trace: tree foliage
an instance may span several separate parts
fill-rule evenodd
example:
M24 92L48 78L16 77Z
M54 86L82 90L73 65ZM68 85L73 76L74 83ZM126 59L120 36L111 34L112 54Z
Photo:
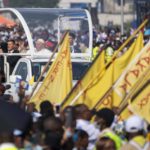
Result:
M57 7L57 5L59 1L60 0L9 0L9 7L29 7L32 8L30 7L38 8L36 7L43 8L50 8Z

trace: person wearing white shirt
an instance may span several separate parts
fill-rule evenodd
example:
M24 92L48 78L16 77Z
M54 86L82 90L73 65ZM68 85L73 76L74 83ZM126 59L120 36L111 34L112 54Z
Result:
M45 48L45 41L42 39L38 39L35 43L35 47L34 54L43 55L49 56L48 55L50 56L52 53L50 50ZM29 50L28 49L27 54L31 54L31 50Z
M51 54L50 50L46 49L45 46L45 41L42 39L38 39L35 44L36 50L35 49L36 54L44 54L42 55L46 54L44 55Z
M90 121L92 116L91 112L86 105L82 104L79 104L75 106L76 116L77 120L76 118L76 129L81 129L87 132L89 137L89 141L88 148L86 149L90 150L94 150L93 149L95 145L95 143L100 133L100 132Z

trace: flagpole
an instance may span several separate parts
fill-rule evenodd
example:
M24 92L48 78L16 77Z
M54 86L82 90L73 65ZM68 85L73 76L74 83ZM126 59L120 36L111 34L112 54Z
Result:
M129 93L126 94L126 95L120 104L119 107L118 115L120 115L123 110L127 107L128 103L128 101L127 100L131 98L135 95L135 92L138 91L136 90L140 88L141 89L140 87L144 84L145 84L145 80L147 84L147 79L149 78L147 78L150 74L150 67L148 67L145 74L144 72L143 74L140 78L136 83L132 89L131 89Z
M104 69L107 69L113 62L117 57L117 56L122 49L129 43L132 38L134 38L134 37L145 25L148 21L148 19L144 20L144 21L134 32L120 47L117 51L117 53L115 53L111 60L111 62L110 60L107 64L106 62L106 66L102 68L102 70L96 74L95 78L94 78L91 80L90 81L84 89L77 94L77 95L72 101L70 105L73 105L84 92L95 79L97 79L97 78L101 73L102 74L101 77L102 77L103 73L102 75L103 72L104 74ZM63 106L67 100L66 98L65 101L64 100L61 106Z
M55 54L59 47L62 43L65 37L69 31L66 31L63 35L60 42L57 44L52 54L49 59L49 60L46 64L42 72L35 85L33 88L33 89L29 97L29 99L32 97L40 81L42 77L46 71L46 70L49 66L49 65L51 62Z

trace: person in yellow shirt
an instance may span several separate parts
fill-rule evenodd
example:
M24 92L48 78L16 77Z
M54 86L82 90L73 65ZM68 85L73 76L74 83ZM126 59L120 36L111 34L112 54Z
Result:
M96 42L94 45L93 49L92 50L92 59L94 59L96 57L100 50L100 42Z
M113 58L114 51L113 47L112 47L110 42L107 46L107 48L105 50L105 61L107 64L110 60L111 62L112 56Z

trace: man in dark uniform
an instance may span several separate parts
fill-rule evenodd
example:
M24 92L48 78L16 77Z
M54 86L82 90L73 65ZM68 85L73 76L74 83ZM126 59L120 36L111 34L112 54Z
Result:
M20 58L20 56L8 56L7 59L8 62L10 67L10 74L11 74L16 64ZM14 40L10 40L7 42L8 46L8 53L18 53L20 52L16 49L15 45L15 41Z

